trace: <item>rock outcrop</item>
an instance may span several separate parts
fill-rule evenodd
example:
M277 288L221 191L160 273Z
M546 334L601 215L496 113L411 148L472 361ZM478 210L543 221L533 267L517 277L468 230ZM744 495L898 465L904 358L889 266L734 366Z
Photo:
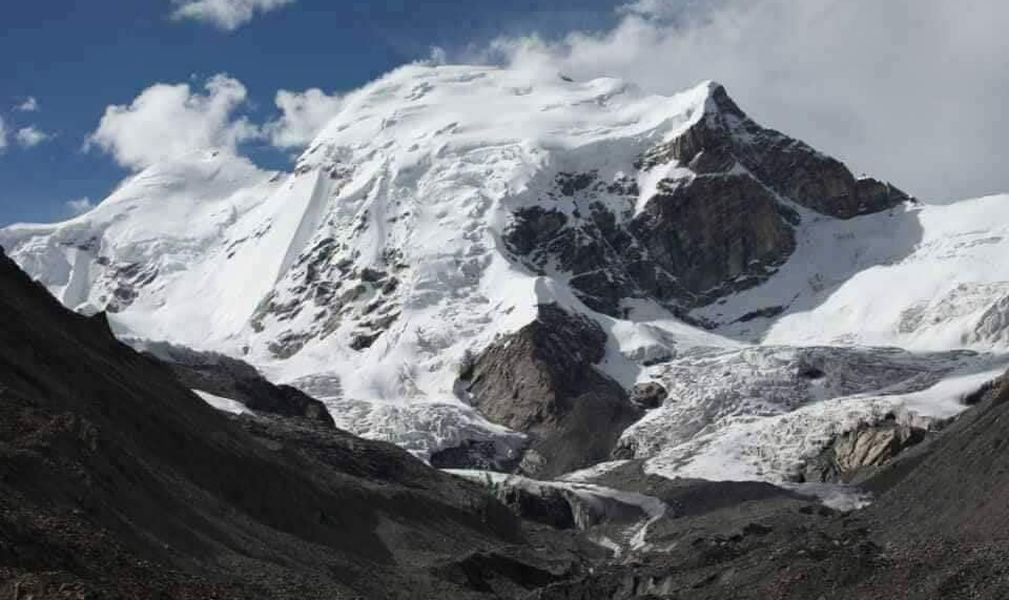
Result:
M759 126L740 110L721 86L713 85L699 119L674 139L646 150L634 163L639 175L605 182L596 171L581 173L560 172L539 202L516 210L505 240L511 251L528 267L546 275L552 268L571 275L570 284L590 308L619 318L624 313L623 299L654 298L682 317L684 311L760 283L790 257L796 246L794 229L801 218L796 206L841 219L881 211L911 200L909 196L890 185L871 179L857 179L843 164L782 133ZM654 189L642 190L636 181L656 177Z
M823 214L844 219L888 209L911 199L908 195L891 185L871 178L857 178L840 162L817 151L808 145L774 130L762 127L747 116L730 97L722 85L713 85L704 117L672 142L655 147L643 159L644 165L652 165L671 159L699 174L728 174L733 168L745 170L779 196Z
M657 408L663 404L668 396L668 392L662 384L651 380L650 382L642 383L635 385L631 393L631 402L637 406L645 410Z
M546 478L593 464L607 458L622 431L642 414L631 403L622 387L594 367L605 355L606 335L599 326L587 318L570 314L553 304L539 306L537 319L513 334L501 338L480 354L461 377L473 405L489 420L530 435L531 441L519 467L519 472L540 478Z
M288 417L304 418L334 427L334 421L323 403L290 386L273 384L263 377L258 370L243 361L216 353L195 351L187 348L163 343L153 344L140 344L141 348L167 365L183 385L190 389L197 390L237 401L252 411Z
M905 450L923 441L928 434L927 430L907 424L899 423L892 417L876 424L864 424L853 430L844 433L834 438L821 454L807 464L799 477L801 481L829 483L852 483L867 479Z

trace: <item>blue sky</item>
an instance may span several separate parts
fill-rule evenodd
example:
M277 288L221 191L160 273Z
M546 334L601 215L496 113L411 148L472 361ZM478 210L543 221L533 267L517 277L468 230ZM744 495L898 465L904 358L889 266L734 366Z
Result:
M539 32L551 37L571 30L602 29L615 22L614 2L603 0L532 0L501 2L485 0L304 0L260 15L235 31L223 31L207 23L169 18L175 6L170 0L37 0L33 2L5 2L0 15L0 116L11 134L0 158L0 225L16 221L50 221L68 217L67 202L84 197L100 201L128 171L98 149L82 152L82 144L95 128L108 104L128 104L143 90L156 82L191 82L196 89L211 75L225 72L247 86L249 101L242 111L258 122L276 112L273 101L277 89L301 90L317 86L328 92L352 89L401 64L428 56L433 45L458 51L470 44L483 44L498 36ZM243 149L264 167L284 167L289 153L274 150L262 141ZM12 133L30 125L55 137L28 149L18 144ZM30 97L37 99L38 111L27 112L14 108Z
M206 140L237 148L264 168L284 168L312 127L301 127L293 142L281 143L264 127L282 116L275 103L278 91L302 92L315 87L330 95L349 91L404 63L428 57L433 46L446 50L450 61L467 60L495 38L511 40L503 60L516 69L543 61L575 79L617 75L655 93L673 93L710 78L721 82L749 115L846 162L855 171L888 180L925 201L946 202L1009 190L1009 110L1009 3L1001 0L589 0L36 0L4 3L0 10L0 109L6 147L0 142L0 226L16 221L53 221L71 216L67 203L83 198L99 202L128 172L160 159L152 136L191 132L187 148ZM171 18L180 8L254 5L274 7L227 31L204 20ZM147 112L106 124L102 117L109 105L132 105L157 83L190 85L187 90L160 88ZM310 125L325 121L325 102L339 99L320 94L310 104L320 110ZM522 37L536 33L548 42L532 48L521 44ZM83 153L84 142L98 130L104 143ZM29 148L23 144L39 131L52 136ZM261 127L259 136L242 136L242 123ZM37 100L38 111L17 110L29 97ZM223 103L228 114L204 116ZM190 120L186 127L175 127L179 113ZM217 81L218 93L204 88L208 81Z

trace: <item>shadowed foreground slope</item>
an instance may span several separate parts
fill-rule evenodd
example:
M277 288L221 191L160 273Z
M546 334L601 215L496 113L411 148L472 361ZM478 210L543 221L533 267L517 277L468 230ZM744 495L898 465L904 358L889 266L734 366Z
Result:
M228 419L179 385L169 369L115 341L102 317L89 319L67 311L0 253L0 505L0 595L47 597L390 597L468 597L490 592L522 594L525 586L543 585L574 566L566 537L529 528L475 486L430 469L399 449L297 421ZM549 562L522 549L534 542L551 552Z

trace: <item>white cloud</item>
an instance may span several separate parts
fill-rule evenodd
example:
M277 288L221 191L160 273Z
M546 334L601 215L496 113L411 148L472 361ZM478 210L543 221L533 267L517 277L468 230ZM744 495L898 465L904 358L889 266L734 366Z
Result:
M338 95L328 95L318 89L313 88L300 93L283 90L277 92L275 102L282 114L280 118L267 124L265 129L273 145L279 148L296 148L308 145L333 116L338 112L342 105L342 98Z
M0 117L0 151L2 153L7 146L7 131L5 123L2 117Z
M15 106L15 110L23 112L35 112L39 110L39 103L35 97L28 97L25 101Z
M518 68L562 72L578 79L607 75L628 79L653 92L670 93L710 78L723 82L742 108L763 124L783 130L847 162L854 169L887 179L925 199L938 201L1009 190L1009 111L1004 110L1009 88L1009 4L1001 0L802 0L638 0L623 7L618 26L603 33L574 33L555 43L532 38L497 40L490 54Z
M171 15L176 19L189 19L210 24L224 31L232 31L251 21L257 12L262 13L278 9L292 3L296 0L173 0L177 7Z
M83 197L83 198L67 201L65 206L70 213L76 216L83 214L91 210L94 206L93 202L87 197Z
M259 137L259 129L243 117L236 117L234 113L246 100L247 89L238 81L221 73L209 79L205 85L205 95L192 90L188 84L156 84L146 89L128 105L114 105L107 108L97 128L88 138L85 149L96 146L109 153L123 166L133 169L140 169L159 161L200 149L217 148L234 151L240 142Z
M16 133L15 137L17 141L22 147L31 148L51 139L52 135L46 133L33 125L19 129Z

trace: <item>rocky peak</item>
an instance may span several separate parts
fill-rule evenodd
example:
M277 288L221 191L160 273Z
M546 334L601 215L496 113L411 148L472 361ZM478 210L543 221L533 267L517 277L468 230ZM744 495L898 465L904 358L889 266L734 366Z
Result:
M839 161L817 151L808 145L774 130L762 127L746 115L733 100L722 85L712 82L702 117L673 140L648 150L639 163L644 170L673 159L698 175L730 174L743 168L779 196L820 213L839 218L848 218L887 209L912 199L892 185L870 178L857 178Z

